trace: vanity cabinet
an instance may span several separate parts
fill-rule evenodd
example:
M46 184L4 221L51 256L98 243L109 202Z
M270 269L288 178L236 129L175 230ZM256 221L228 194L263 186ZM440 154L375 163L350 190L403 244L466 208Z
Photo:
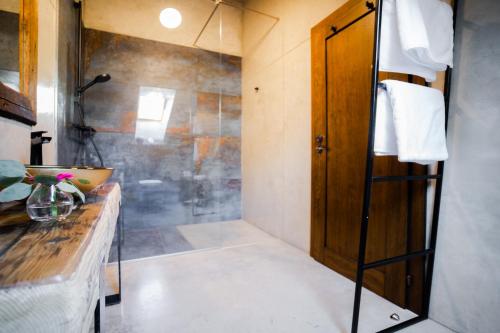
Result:
M13 208L0 213L0 332L88 332L94 320L94 312L99 299L103 299L103 266L107 261L119 215L121 191L118 184L106 184L95 193L88 195L87 203L75 211L63 222L43 223L30 221L24 210L24 206L17 209Z

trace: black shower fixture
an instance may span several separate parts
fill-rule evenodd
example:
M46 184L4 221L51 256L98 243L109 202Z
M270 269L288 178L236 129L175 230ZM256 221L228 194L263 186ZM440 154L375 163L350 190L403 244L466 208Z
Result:
M82 87L78 87L77 92L80 94L92 86L97 83L101 83L109 81L111 78L111 76L109 74L105 73L97 76L91 81Z
M88 139L94 148L102 168L104 165L102 157L98 148L94 141L93 137L97 131L92 127L86 125L85 118L84 108L83 107L81 98L86 90L97 83L101 83L109 81L111 78L110 74L105 73L97 76L91 81L82 87L78 87L76 91L77 94L74 103L79 116L80 124L73 124L73 127L77 129L80 134L81 144L78 149L74 164L76 164L78 158L82 147L86 145L86 140ZM80 71L81 66L78 66ZM78 77L81 77L81 72Z

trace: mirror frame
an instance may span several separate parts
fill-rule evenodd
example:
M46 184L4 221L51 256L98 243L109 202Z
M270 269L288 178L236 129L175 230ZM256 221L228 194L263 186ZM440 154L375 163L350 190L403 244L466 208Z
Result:
M0 116L12 119L30 125L36 125L36 107L37 85L38 36L38 0L19 0L20 7L19 18L19 92L16 91L6 86L0 82Z

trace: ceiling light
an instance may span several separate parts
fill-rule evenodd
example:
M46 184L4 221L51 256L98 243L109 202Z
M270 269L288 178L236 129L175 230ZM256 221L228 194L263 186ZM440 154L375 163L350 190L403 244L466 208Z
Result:
M182 16L180 12L176 9L174 8L165 8L165 9L161 11L159 19L160 19L161 24L165 27L170 29L174 29L180 26L182 22Z

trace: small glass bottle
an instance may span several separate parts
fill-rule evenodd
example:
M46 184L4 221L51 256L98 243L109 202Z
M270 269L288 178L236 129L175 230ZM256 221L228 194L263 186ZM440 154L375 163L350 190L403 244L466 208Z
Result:
M48 221L62 221L72 212L74 203L72 195L58 189L56 185L50 185L38 183L29 197L26 204L28 216L33 220L45 222Z

